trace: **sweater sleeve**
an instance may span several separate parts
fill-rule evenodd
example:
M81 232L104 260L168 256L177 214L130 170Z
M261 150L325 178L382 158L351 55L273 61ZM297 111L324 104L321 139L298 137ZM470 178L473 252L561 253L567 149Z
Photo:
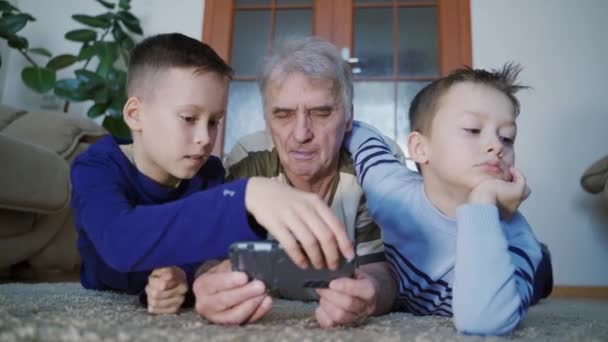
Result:
M541 257L540 247L528 223L519 213L508 223L499 221L499 214L497 206L464 204L457 209L457 223L458 229L454 275L453 298L453 313L455 326L460 332L485 335L500 335L510 333L524 317L531 300L533 287L533 276Z
M372 127L363 123L355 121L351 132L345 140L345 146L352 155L357 179L365 194L367 202L367 207L373 219L384 229L398 228L406 218L412 216L410 192L411 188L420 184L421 178L419 174L408 169L390 148L383 135Z
M120 272L131 272L151 270L158 267L189 264L226 256L230 243L240 240L258 240L259 238L249 226L244 201L244 197L247 183L246 179L214 187L208 190L198 192L176 201L155 205L134 205L131 201L126 180L122 179L116 166L106 160L99 158L76 159L72 168L71 177L73 189L72 203L79 227L93 244L96 251L107 265Z

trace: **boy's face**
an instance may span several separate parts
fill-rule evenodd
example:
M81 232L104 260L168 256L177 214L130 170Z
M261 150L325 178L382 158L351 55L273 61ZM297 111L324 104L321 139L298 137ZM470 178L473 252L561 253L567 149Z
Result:
M227 78L215 72L198 72L193 68L171 68L156 75L140 103L139 124L140 128L136 133L141 146L135 146L142 152L143 165L137 165L148 176L162 184L170 184L177 179L189 179L196 175L211 153L217 135L219 122L224 116L226 111L228 82Z
M428 157L427 164L422 167L424 177L434 177L435 183L447 187L445 191L462 190L467 194L482 181L491 178L511 181L510 168L514 163L514 145L516 130L514 107L506 95L490 86L466 82L455 85L442 97L436 114L431 125L430 137L427 137Z

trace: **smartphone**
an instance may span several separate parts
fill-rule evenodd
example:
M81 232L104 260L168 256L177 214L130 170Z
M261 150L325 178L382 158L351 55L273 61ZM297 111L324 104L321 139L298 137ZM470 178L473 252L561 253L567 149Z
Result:
M233 271L245 272L251 279L258 279L264 282L266 286L271 292L286 293L297 293L303 289L326 288L333 279L344 277L353 277L357 265L356 258L349 262L343 257L340 261L339 268L333 271L327 268L321 269L314 269L311 264L307 269L300 269L289 257L281 246L275 241L258 241L254 242L235 242L230 247L230 258Z

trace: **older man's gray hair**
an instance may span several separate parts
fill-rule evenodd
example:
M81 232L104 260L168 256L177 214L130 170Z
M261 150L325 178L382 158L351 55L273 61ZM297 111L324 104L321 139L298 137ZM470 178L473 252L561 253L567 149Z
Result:
M307 37L288 42L273 52L265 61L258 79L259 86L265 107L267 99L266 91L270 82L280 81L292 73L297 72L311 79L321 79L333 81L336 94L339 98L340 104L347 119L352 117L353 84L351 71L347 62L343 60L339 51L333 44L316 37Z

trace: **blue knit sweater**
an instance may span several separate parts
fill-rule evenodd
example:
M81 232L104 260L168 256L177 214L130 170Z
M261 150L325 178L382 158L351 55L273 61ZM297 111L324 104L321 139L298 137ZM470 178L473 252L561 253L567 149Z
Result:
M178 188L167 188L156 183L137 170L120 149L119 141L108 135L96 143L74 161L71 171L72 191L72 202L78 234L78 248L82 259L81 282L86 289L113 290L135 294L140 293L145 287L149 273L155 268L178 265L185 270L191 284L196 265L205 260L226 257L229 245L237 240L256 240L260 238L249 225L244 202L246 179L223 185L224 169L219 159L211 157L193 179L181 182Z
M382 135L370 126L356 122L351 135L346 139L346 145L353 155L357 177L365 193L370 214L381 227L387 256L398 282L398 308L420 315L436 314L453 317L456 328L463 333L490 335L504 334L512 331L523 318L531 301L534 275L541 258L540 246L529 225L519 212L509 222L501 221L497 206L464 204L457 208L457 218L448 217L435 208L424 192L423 179L419 174L408 169L394 158Z

